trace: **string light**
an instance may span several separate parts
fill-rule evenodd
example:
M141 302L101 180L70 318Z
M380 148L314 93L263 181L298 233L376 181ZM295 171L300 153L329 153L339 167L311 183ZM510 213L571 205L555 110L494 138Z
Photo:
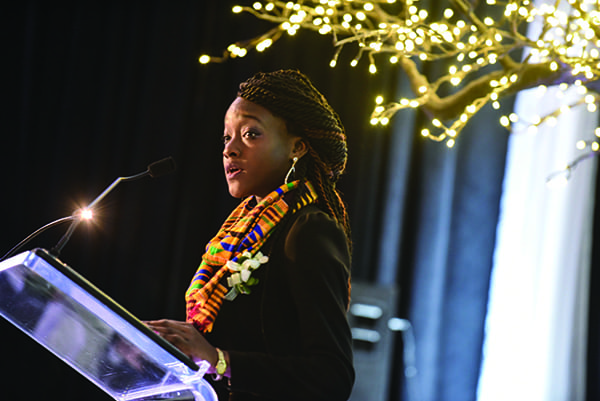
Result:
M203 55L198 59L201 64L220 62L232 57L244 57L249 50L264 51L284 34L295 35L301 28L332 37L335 55L329 62L330 67L336 68L339 53L344 49L356 53L349 63L354 68L367 56L369 73L378 73L378 63L387 62L401 67L415 90L415 97L385 104L377 103L371 115L371 123L386 125L395 112L405 108L423 108L431 118L431 127L421 132L423 136L453 146L461 131L474 115L488 103L495 109L501 109L501 98L524 89L560 84L563 92L574 85L587 91L581 96L588 112L598 111L600 85L597 83L600 71L600 0L558 0L553 4L533 5L530 0L486 0L486 7L476 9L469 0L455 0L442 13L440 19L434 20L425 8L419 8L419 0L406 0L400 3L394 0L331 0L299 1L255 1L252 6L233 6L232 11L237 14L244 12L274 24L274 28L256 38L230 45L222 57ZM423 64L438 62L450 63L448 74L430 81L421 71ZM526 25L536 20L542 22L539 37L532 39L521 35ZM531 124L534 131L539 124L555 122L559 114L569 111L567 106ZM528 55L524 61L513 60L511 54L521 50ZM515 122L508 116L502 116L499 123L508 128ZM443 85L448 96L437 95Z

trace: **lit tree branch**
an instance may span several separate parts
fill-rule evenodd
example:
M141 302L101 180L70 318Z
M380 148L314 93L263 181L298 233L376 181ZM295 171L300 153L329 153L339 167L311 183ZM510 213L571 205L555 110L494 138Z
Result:
M370 121L374 124L387 124L394 113L403 108L419 108L430 118L431 127L422 129L422 135L453 146L456 138L472 116L488 103L499 109L501 99L524 89L561 84L578 85L584 97L587 92L600 93L600 0L555 0L555 4L536 7L528 0L486 0L486 6L476 8L467 0L449 0L449 6L435 20L427 10L418 7L419 0L329 0L307 1L290 1L255 2L252 7L234 6L234 13L246 12L277 25L264 34L252 39L230 45L222 57L201 56L202 63L222 61L230 57L243 57L250 49L265 50L284 33L293 35L302 28L332 37L334 52L329 64L334 68L342 50L350 46L356 49L351 67L367 58L371 74L377 73L377 63L388 61L402 68L410 83L414 98L387 101L378 95ZM438 63L449 70L440 77L433 79L422 71L428 63ZM539 31L533 39L523 33L532 22L539 22ZM593 96L584 102L589 111L596 111L599 97ZM506 126L507 117L502 116L500 122ZM440 96L441 90L448 95Z
M432 118L447 120L459 117L466 107L478 99L483 98L490 94L490 88L493 82L499 82L504 76L511 75L519 77L502 91L503 96L515 93L522 90L542 85L552 85L560 82L561 72L551 70L549 62L541 64L521 64L512 62L510 70L500 70L494 71L473 80L454 93L441 98L433 91L420 105ZM413 91L417 94L422 86L433 86L418 70L417 66L411 59L403 59L399 61L410 82ZM380 113L390 117L390 112ZM397 110L405 107L396 107Z

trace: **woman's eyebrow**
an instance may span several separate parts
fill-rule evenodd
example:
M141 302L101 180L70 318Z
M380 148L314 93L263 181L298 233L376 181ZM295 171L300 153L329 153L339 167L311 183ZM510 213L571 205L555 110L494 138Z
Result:
M254 120L260 123L264 122L257 116L253 114L248 113L244 113L243 115L242 113L242 117Z

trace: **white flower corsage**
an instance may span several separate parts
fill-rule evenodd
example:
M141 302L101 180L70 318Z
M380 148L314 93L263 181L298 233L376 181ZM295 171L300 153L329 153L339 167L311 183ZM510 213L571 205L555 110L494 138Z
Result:
M261 253L259 250L254 257L249 251L244 251L238 259L238 263L230 260L226 264L227 266L232 273L227 279L228 286L232 289L225 295L225 299L231 301L236 298L239 293L248 294L251 292L250 287L256 285L259 280L255 277L251 277L253 271L257 269L260 265L268 262L269 258Z

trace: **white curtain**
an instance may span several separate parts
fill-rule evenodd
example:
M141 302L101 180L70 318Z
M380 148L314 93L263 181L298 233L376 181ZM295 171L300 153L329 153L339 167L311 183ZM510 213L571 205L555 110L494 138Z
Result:
M585 152L574 147L578 140L592 138L598 117L581 106L561 115L554 127L543 123L535 133L528 131L527 124L516 124L510 139L490 293L482 367L478 392L478 400L576 401L585 399L585 383L588 295L596 166L595 158L585 160L574 169L567 184L559 189L546 186L547 177ZM536 88L519 94L514 111L524 120L550 113L562 104L569 104L582 96L574 86L563 95L558 88L553 87L544 92Z

